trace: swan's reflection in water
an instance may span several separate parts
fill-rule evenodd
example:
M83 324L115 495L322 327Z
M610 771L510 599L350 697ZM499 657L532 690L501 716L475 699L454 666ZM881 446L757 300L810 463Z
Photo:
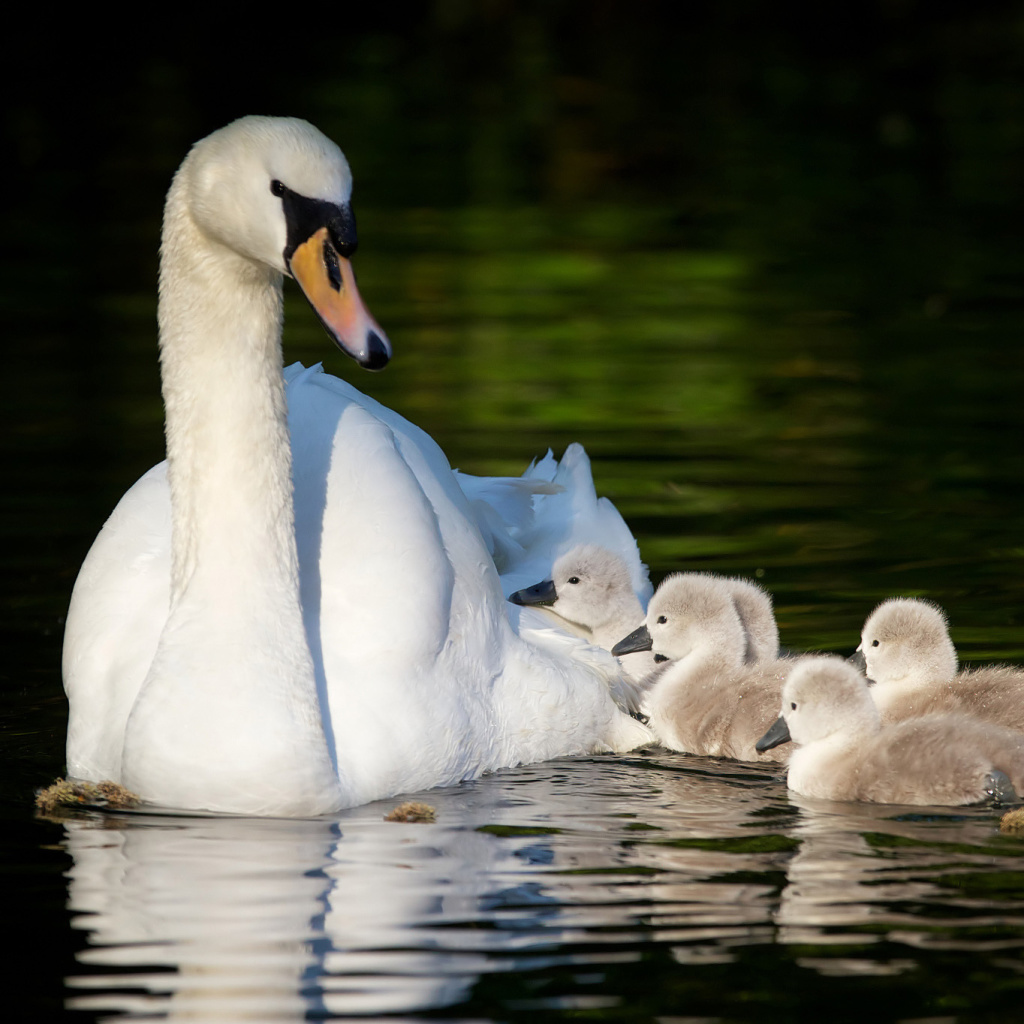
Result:
M335 824L318 821L296 822L206 818L157 818L138 816L91 824L69 822L66 842L75 862L70 874L70 906L80 914L74 924L90 931L90 947L79 955L83 965L126 969L131 973L90 974L69 980L72 988L104 990L72 998L70 1006L81 1009L119 1010L140 1016L160 1011L187 1018L245 1016L254 1008L272 1019L302 1019L308 1006L303 979L316 970L318 922L323 920L328 882L323 870L338 834Z
M789 794L790 801L803 812L790 834L801 842L787 868L787 881L777 913L778 942L834 948L830 957L804 957L799 962L828 974L887 974L912 969L918 961L911 955L873 957L869 950L859 949L856 957L843 956L843 947L894 943L918 949L977 952L1024 948L1024 879L1021 844L998 837L995 827L999 815L986 807L958 809L839 804ZM1011 901L972 894L992 893L991 880L1006 872L1011 874L1003 884L1015 893Z
M966 950L1016 959L1024 941L1019 844L996 836L992 810L936 811L803 801L786 792L781 770L661 753L547 763L489 777L461 787L421 795L438 809L436 825L384 823L388 803L359 808L326 822L136 816L69 821L70 899L76 926L89 933L69 1002L76 1008L197 1020L300 1020L310 1016L401 1014L459 1006L459 1014L488 1015L479 993L487 978L504 978L497 1001L503 1011L604 1008L621 1003L623 984L639 975L653 993L681 971L733 970L737 990L752 956L782 951L796 969L822 975L898 975L935 950Z

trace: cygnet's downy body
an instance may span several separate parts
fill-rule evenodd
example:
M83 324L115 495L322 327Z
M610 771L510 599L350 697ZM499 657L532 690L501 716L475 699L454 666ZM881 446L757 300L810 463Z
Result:
M748 637L733 597L730 581L711 575L690 573L673 575L664 580L649 605L644 625L611 649L614 654L650 649L656 658L672 662L657 679L645 697L643 710L649 717L649 725L664 745L678 751L750 761L787 760L787 752L759 754L754 745L777 714L780 690L790 661L770 660L747 664Z
M957 672L958 664L957 654L949 635L946 617L937 605L918 599L893 598L880 604L866 621L858 652L867 676L872 683L871 693L884 725L934 713L958 713L1024 732L1024 673L1007 666L989 666Z
M832 800L923 805L963 805L994 798L1005 803L1024 791L1024 734L975 720L951 715L928 715L883 727L866 682L853 665L836 657L828 656L796 661L782 689L781 716L758 744L758 750L770 750L791 740L795 747L789 762L788 788L806 796Z
M600 546L587 544L576 547L555 562L551 578L513 593L508 599L517 605L543 608L570 632L585 638L597 646L610 651L616 642L644 620L644 609L635 591L628 566L620 556ZM641 682L658 668L651 652L631 654L619 660L623 670L634 682Z

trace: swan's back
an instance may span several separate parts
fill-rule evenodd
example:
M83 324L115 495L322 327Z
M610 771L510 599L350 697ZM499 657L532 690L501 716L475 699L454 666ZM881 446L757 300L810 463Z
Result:
M650 733L618 709L608 694L624 691L619 666L584 643L524 628L525 640L511 629L492 560L477 531L465 495L447 469L447 460L428 434L335 377L296 365L286 371L302 603L330 745L339 770L362 799L458 781L487 769L598 749L625 749L647 741ZM67 621L64 670L72 709L68 745L68 773L85 778L119 778L124 724L150 666L167 612L170 574L170 499L163 462L147 473L121 500L84 563ZM78 693L102 695L103 699L76 699Z
M340 769L359 775L368 787L379 779L400 777L400 791L435 785L474 776L483 770L570 753L634 746L647 738L640 725L619 711L608 695L621 675L612 657L598 659L579 641L530 643L511 628L495 566L476 526L467 497L449 469L446 458L429 435L350 386L316 368L290 373L288 394L295 466L296 508L307 632L320 640L331 729ZM323 459L330 458L324 495L321 491Z

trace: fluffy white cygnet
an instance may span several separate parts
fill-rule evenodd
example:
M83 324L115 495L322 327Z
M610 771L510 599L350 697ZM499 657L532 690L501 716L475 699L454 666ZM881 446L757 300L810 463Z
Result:
M853 665L832 656L797 661L782 688L781 716L758 744L758 750L768 750L791 740L796 747L789 761L788 788L806 796L834 800L927 805L963 805L988 799L1013 800L1024 788L1024 734L972 719L946 715L930 715L911 719L883 728L866 682Z
M644 609L635 591L629 568L624 559L606 548L591 543L574 548L555 562L551 578L512 593L508 599L516 605L542 608L557 619L564 628L607 650L644 620ZM623 670L635 681L642 681L659 669L652 651L630 653L621 659Z
M779 695L790 661L769 660L747 664L748 636L737 609L729 579L705 574L690 573L667 576L651 600L644 625L611 649L613 654L650 649L657 658L672 662L658 678L644 699L643 709L655 734L664 745L678 751L750 761L786 760L786 753L759 754L753 746L777 714Z
M957 712L1010 728L1024 731L1024 673L1008 666L989 666L957 672L957 654L949 635L946 617L938 606L920 599L893 598L881 603L866 621L858 651L868 678L872 681L871 694L885 724L927 714Z

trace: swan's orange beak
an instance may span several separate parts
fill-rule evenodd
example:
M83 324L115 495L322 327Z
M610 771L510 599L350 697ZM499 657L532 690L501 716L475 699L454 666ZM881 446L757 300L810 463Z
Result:
M351 263L336 250L330 239L327 227L322 227L296 248L289 261L289 269L328 333L339 347L366 369L382 369L391 357L391 345L386 335L371 315L359 295Z

